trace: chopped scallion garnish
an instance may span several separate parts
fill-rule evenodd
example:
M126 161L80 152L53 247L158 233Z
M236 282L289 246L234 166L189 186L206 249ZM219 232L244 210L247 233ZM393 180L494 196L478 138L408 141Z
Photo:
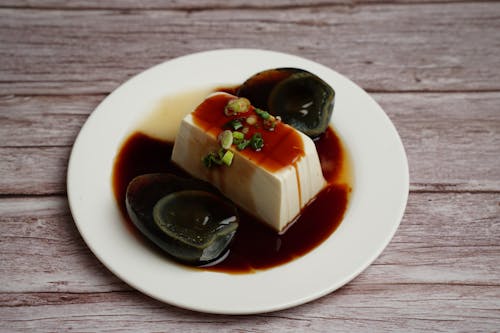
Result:
M269 118L271 115L266 111L262 110L258 108L254 108L255 113L261 117L261 118L265 120Z
M264 141L262 137L261 133L255 133L252 137L250 141L250 145L253 150L258 151L262 149L264 145Z
M255 125L257 122L257 117L254 115L252 115L246 118L246 123L249 125Z
M278 121L274 116L270 116L268 119L264 120L263 121L263 125L265 129L270 131L274 131L275 128L278 122Z
M243 150L250 144L250 140L244 139L239 143L237 145L237 149L239 150Z
M236 131L234 131L232 132L233 140L233 144L238 145L244 138L244 134L240 132Z
M224 112L226 116L230 116L239 113L244 113L248 111L249 111L251 105L249 100L247 98L241 97L240 98L236 98L229 101L226 106L224 110Z
M242 128L243 126L242 120L240 119L234 119L226 123L223 127L225 128L229 128L233 130L238 130ZM244 121L244 118L243 119Z
M211 152L205 156L202 160L202 161L207 168L210 168L216 165L221 165L222 163L222 162L220 158L217 153Z
M249 111L251 107L250 101L245 98L236 98L229 101L225 106L224 113L227 116L237 116L226 123L218 137L221 148L217 151L212 151L202 158L202 161L207 168L223 165L231 166L234 156L234 152L230 150L234 144L239 151L246 149L248 146L255 151L260 151L264 146L264 141L261 133L255 132L250 139L245 139L245 135L249 133L250 127L254 129L262 127L258 120L259 116L263 121L263 128L272 131L280 120L267 112L258 108L254 108L256 114L247 116L238 115L236 114L245 113Z
M202 159L203 164L208 168L211 168L215 166L219 166L223 164L230 166L232 162L234 155L234 153L229 150L227 150L222 148L218 150L220 151L215 152L211 152L209 153L204 157Z
M225 165L229 166L233 163L232 162L234 155L231 151L227 150L223 156L221 160Z
M219 140L222 148L227 149L229 149L233 143L233 135L231 131L229 130L224 130L219 136Z

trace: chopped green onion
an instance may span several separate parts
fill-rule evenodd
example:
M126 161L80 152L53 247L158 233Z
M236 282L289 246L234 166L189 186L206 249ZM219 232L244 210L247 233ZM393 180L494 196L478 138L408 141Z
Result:
M250 145L253 150L257 151L261 150L264 145L264 142L261 133L255 133L252 137L250 141Z
M234 131L232 132L233 140L233 144L238 145L244 138L244 134L240 132L236 131Z
M264 141L261 133L254 133L250 139L245 139L245 135L249 133L250 128L246 124L256 127L261 127L258 123L258 117L263 119L264 128L268 130L273 130L276 125L280 120L271 115L267 112L257 108L254 108L256 115L251 115L247 117L238 117L227 122L223 127L223 131L219 134L218 138L221 148L217 151L210 152L202 158L203 164L208 168L222 165L231 166L234 158L234 153L229 150L234 144L239 151L244 150L249 146L255 151L260 151L264 146ZM224 112L225 116L233 116L240 113L245 113L249 111L251 107L250 101L245 98L236 98L229 101L225 107Z
M240 98L236 98L229 101L226 106L224 112L226 116L230 116L239 113L244 113L250 110L250 102L247 98L241 97Z
M262 110L258 108L254 108L255 113L261 117L261 118L265 120L269 118L271 115L266 111Z
M237 145L237 149L239 150L243 150L250 144L250 140L244 139L239 143Z
M257 117L253 115L246 118L246 123L250 125L255 125L257 122Z
M214 165L213 164L210 156L212 155L210 153L208 154L202 158L202 163L206 166L204 167L210 168Z
M238 130L243 127L242 120L240 119L234 119L230 121L223 126L225 128L230 128L233 130Z
M209 153L204 157L202 159L203 164L208 168L213 168L211 167L219 166L224 164L228 166L230 166L232 162L234 155L234 153L228 150L222 148L218 150L220 151L215 152L211 152Z
M223 149L229 149L231 146L233 142L233 135L231 131L229 130L224 130L219 136L219 140Z
M211 168L216 165L220 165L223 163L217 154L213 152L211 152L205 156L202 160L203 164L208 168Z
M232 162L234 155L231 151L227 150L223 156L221 160L225 165L229 166L233 163Z
M274 116L270 116L269 118L263 121L263 125L266 130L273 131L275 128L278 122L276 118Z
M244 138L244 134L240 132L236 131L234 131L232 132L233 138L234 139L242 139Z

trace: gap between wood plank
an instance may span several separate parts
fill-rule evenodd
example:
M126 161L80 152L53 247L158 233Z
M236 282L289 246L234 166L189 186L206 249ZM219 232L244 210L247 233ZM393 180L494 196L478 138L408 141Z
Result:
M473 186L463 186L459 183L438 183L432 182L428 183L416 182L410 182L410 193L414 194L437 193L462 194L472 193L477 194L496 194L500 193L497 187ZM68 195L62 187L53 192L43 193L17 192L14 187L10 191L0 194L0 198L20 198L60 196ZM61 94L53 95L14 95L12 94L0 95L0 100L3 98L10 98L18 96L27 97L53 97L68 98L80 96L90 96L99 98L103 98L107 95L98 93L83 93L68 95ZM53 148L70 149L73 143L53 145L44 144L36 145L10 145L0 146L0 148L11 149L49 149ZM399 94L404 97L405 93L381 91L374 93L380 95L395 95ZM438 96L444 94L440 92L425 92L424 95L434 95ZM500 90L481 92L485 94L499 93ZM450 94L468 94L470 93L462 91L456 91ZM87 115L82 114L81 117L86 117ZM469 94L479 94L475 92Z
M410 195L411 194L418 194L433 193L437 193L458 194L468 194L466 193L473 194L493 194L500 193L500 191L496 190L458 190L442 189L430 190L416 189L414 190L409 190Z
M21 194L17 193L13 194L7 193L0 193L0 200L5 199L18 199L37 198L41 198L62 197L67 197L67 192L54 192L56 193L52 193L46 194L48 193L41 194L31 193Z
M60 148L65 148L72 147L72 145L0 145L0 148L13 149L22 149L37 148L41 149Z
M23 10L45 10L50 11L54 10L61 11L94 11L119 10L140 11L144 12L149 11L166 10L171 11L194 12L211 11L234 10L283 10L306 9L319 9L324 8L347 7L352 8L364 6L394 5L401 6L435 5L452 4L469 4L492 3L499 3L500 1L496 0L484 0L480 1L462 0L437 1L433 2L426 1L404 2L384 1L384 0L369 2L359 2L355 0L345 3L335 3L331 4L325 3L318 3L309 5L303 4L292 4L261 6L248 4L235 6L203 6L195 7L191 6L165 7L144 8L130 7L106 7L92 6L70 7L46 6L24 6L0 5L0 9Z
M500 288L500 284L480 283L459 283L451 282L447 283L441 282L408 282L410 283L400 282L374 283L360 284L354 285L352 282L348 284L352 287L362 286L363 288L387 286L441 286L446 287L450 286L461 287L481 287ZM101 291L97 292L93 291L84 291L80 292L70 291L25 291L21 292L17 291L9 292L0 292L0 295L13 295L17 294L30 295L94 295L117 294L139 293L139 291L132 288L129 290L117 290Z
M445 90L427 90L423 89L417 90L419 89L411 90L412 89L406 90L383 90L371 89L367 88L367 89L363 88L367 93L380 94L464 94L471 93L469 94L480 93L496 93L500 92L500 89L477 89L479 90L474 89L460 90L455 89Z
M419 189L410 189L408 194L500 194L500 190L451 190L446 188L444 189L429 190ZM44 194L32 193L0 193L0 200L5 199L14 199L37 198L64 197L67 197L67 193L65 190L64 192L42 193Z
M427 90L423 89L407 90L382 90L366 88L361 87L364 91L370 94L469 94L492 93L500 93L500 89L470 89L458 90L454 89L446 90ZM60 98L69 97L100 97L104 98L113 92L109 91L107 92L76 93L70 93L66 94L62 93L34 93L26 94L28 93L3 94L5 95L0 94L0 99L8 98L21 97L62 97Z

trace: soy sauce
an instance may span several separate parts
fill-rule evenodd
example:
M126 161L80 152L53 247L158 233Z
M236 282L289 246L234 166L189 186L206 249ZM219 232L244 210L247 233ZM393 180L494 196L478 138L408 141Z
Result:
M248 273L261 269L265 269L281 265L306 254L326 240L337 228L341 222L347 208L351 185L347 156L338 137L330 127L320 138L315 141L322 167L323 174L328 184L301 212L297 219L289 226L285 233L279 235L273 230L244 211L240 210L240 225L227 257L221 262L209 267L199 268L201 269L231 273ZM173 164L169 162L173 147L173 142L167 142L153 138L139 132L135 132L127 139L121 148L116 158L112 178L114 193L124 219L128 226L138 237L142 237L135 228L128 217L125 205L126 186L136 176L147 173L162 172L169 172L185 177L190 177Z
M262 130L262 126L251 126L247 127L246 137L250 138L256 133L260 134L265 144L262 150L256 151L252 149L246 149L238 152L243 156L270 172L274 172L287 166L295 164L299 159L305 155L304 145L301 137L295 129L278 121L273 131ZM234 115L229 117L222 112L212 112L215 110L224 110L225 105L233 98L233 96L222 94L207 99L200 104L192 114L194 123L200 128L216 137L229 120L236 120L240 119L238 115Z

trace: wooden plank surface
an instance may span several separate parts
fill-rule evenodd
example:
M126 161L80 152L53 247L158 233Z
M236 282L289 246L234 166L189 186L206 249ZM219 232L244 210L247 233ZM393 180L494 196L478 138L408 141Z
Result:
M367 327L376 322L379 330L406 328L405 331L436 331L486 329L499 324L500 291L498 258L500 254L500 225L497 218L500 213L497 194L465 194L414 193L410 197L407 213L394 239L384 253L364 272L346 287L319 300L301 307L266 315L247 317L232 317L203 315L177 309L149 299L132 290L100 265L84 246L73 223L64 197L18 198L0 200L0 209L3 213L0 222L0 230L4 240L0 245L0 253L5 264L0 269L5 282L0 287L0 318L10 318L0 323L4 329L43 327L47 331L75 326L97 331L114 329L116 321L128 323L127 328L131 330L147 327L153 330L165 325L174 330L183 328L187 321L191 329L213 328L223 323L228 333L237 328L258 331L268 329L283 331L293 328L304 329L311 326L320 331L331 324L342 330ZM264 321L260 329L254 327L256 319ZM27 217L25 207L31 207L31 213ZM241 318L252 318L241 323Z
M237 1L130 1L0 0L0 179L0 332L122 332L126 331L235 332L322 332L341 331L364 332L492 332L500 330L500 95L500 1L429 0ZM183 54L210 49L231 47L255 47L290 52L322 63L346 75L370 92L396 125L406 149L410 165L411 191L405 216L393 240L376 261L348 285L316 301L287 310L252 316L217 316L192 312L158 302L132 289L106 269L87 248L73 222L65 194L66 169L72 143L86 118L105 96L126 79L155 64Z
M48 0L44 1L28 0L1 0L0 7L11 8L59 9L156 9L189 10L193 11L198 10L231 9L277 9L286 10L294 8L318 8L334 6L347 6L354 7L361 4L378 4L382 3L387 4L456 3L463 3L463 0L353 0L276 0L272 1L260 0L249 1L245 0L222 1L218 0L206 0L202 1L196 0L171 1L155 0L140 1L134 0L109 0L105 1L93 0L88 1L82 0L75 0L71 1L61 0ZM491 0L481 1L484 2L496 2Z
M161 10L84 10L72 11L64 10L0 9L0 42L3 46L0 50L0 90L5 94L60 94L109 92L129 77L153 65L174 57L201 50L234 47L268 48L298 54L329 66L346 75L369 91L500 90L500 64L498 34L500 27L500 3L451 3L449 4L376 5L349 7L299 8L260 10L250 9L234 11L223 9L197 11Z
M393 240L381 256L356 280L356 284L469 284L499 286L500 266L497 265L500 254L500 232L498 195L490 193L465 193L453 195L438 193L411 193L406 214ZM0 232L4 240L0 245L0 253L2 257L2 275L5 279L0 287L0 292L105 292L128 289L121 284L99 263L85 246L71 218L66 198L59 195L33 198L8 198L0 200ZM40 267L39 262L47 264ZM30 212L25 211L30 206Z
M2 313L7 319L2 322L0 328L10 332L25 331L49 332L72 331L103 332L141 332L145 330L159 332L317 332L375 332L490 332L498 327L498 287L424 285L362 286L348 285L342 289L315 302L290 310L251 316L220 316L195 313L160 303L136 292L124 292L81 294L47 293L0 294L0 303L10 305L2 309Z
M464 93L442 94L431 93L419 94L379 94L372 94L385 110L396 126L406 148L409 160L411 185L411 190L439 191L443 190L462 191L500 191L500 168L497 167L500 154L500 114L497 107L500 103L500 93ZM7 96L0 100L0 118L5 126L0 127L0 136L4 138L0 146L0 153L4 158L0 171L14 176L0 178L0 194L57 194L64 193L66 168L71 146L79 130L92 110L105 96L47 96L17 97ZM482 161L472 165L470 161Z

